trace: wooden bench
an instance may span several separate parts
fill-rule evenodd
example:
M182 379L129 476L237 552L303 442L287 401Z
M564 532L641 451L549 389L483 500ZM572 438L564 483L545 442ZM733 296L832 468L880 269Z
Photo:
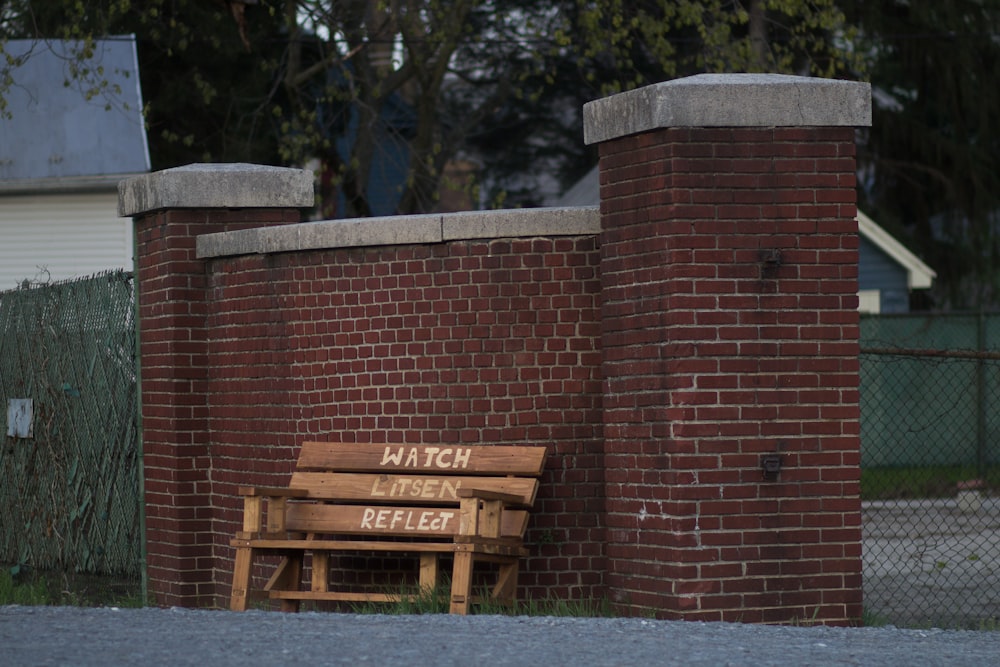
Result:
M284 556L263 590L268 597L280 600L282 611L297 611L302 600L389 601L401 598L395 593L337 589L330 586L330 555L339 552L407 553L419 556L419 585L422 590L437 590L440 556L453 554L450 613L467 614L471 597L473 563L481 561L499 564L497 580L490 597L511 605L515 600L519 558L526 555L523 538L545 460L547 448L535 446L450 446L305 442L288 488L240 488L244 501L243 528L230 543L236 548L230 609L244 611L251 593L251 570L256 555L268 553ZM311 584L307 590L300 590L305 552L311 553Z

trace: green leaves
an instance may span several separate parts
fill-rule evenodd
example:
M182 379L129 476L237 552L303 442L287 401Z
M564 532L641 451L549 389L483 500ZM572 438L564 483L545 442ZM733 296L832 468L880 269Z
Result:
M581 2L578 32L584 44L584 58L611 58L620 74L644 69L649 73L644 81L619 77L616 87L627 88L676 76L701 72L762 71L800 73L805 69L814 74L828 76L858 69L861 61L850 52L846 40L834 36L849 36L852 30L833 0L753 0L743 3L734 3L727 0L659 0L643 3L626 3L621 0L600 0L589 2ZM616 86L607 81L601 92Z
M1000 227L997 223L1000 207L1000 127L993 119L993 110L1000 102L1000 46L995 37L1000 20L1000 2L912 0L906 3L883 0L851 5L851 18L861 29L853 35L858 53L870 54L874 104L874 123L859 150L859 162L866 175L858 204L907 243L938 273L933 292L937 308L990 308L1000 305Z
M86 40L106 34L137 34L153 169L202 160L302 164L312 159L354 192L348 199L349 215L371 210L370 178L385 173L402 185L397 212L417 212L435 209L447 164L467 155L490 170L491 190L510 190L496 173L519 170L522 183L540 170L564 180L594 158L580 146L579 105L595 97L697 72L757 70L842 74L855 67L845 46L851 32L832 0L555 0L546 4L528 0L264 0L245 7L243 26L220 3L197 0L56 0L32 5L20 26L25 33ZM112 92L100 87L101 74L90 66L87 91L95 100ZM751 33L763 25L766 61ZM244 27L251 48L248 54L239 36ZM4 79L0 70L0 113Z

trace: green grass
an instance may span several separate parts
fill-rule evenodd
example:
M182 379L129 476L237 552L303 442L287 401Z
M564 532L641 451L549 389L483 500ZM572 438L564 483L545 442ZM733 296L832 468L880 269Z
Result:
M1000 631L1000 619L994 618L991 618L982 620L972 629L985 632L996 632Z
M1000 495L1000 467L992 467L979 476L974 466L936 466L930 467L874 468L863 468L861 472L861 495L863 500L877 500L923 498L946 498L955 497L957 490L957 483L964 480L981 478L986 482L984 493L988 495Z
M15 566L0 568L0 605L47 605L97 607L120 607L135 608L144 606L139 583L112 577L69 573L37 572Z
M0 605L43 605L50 604L50 598L44 582L39 580L19 582L5 569L0 575Z
M883 627L890 624L889 619L885 616L877 612L874 612L866 607L864 607L860 625L863 627Z
M611 617L616 615L610 603L606 600L570 600L550 599L517 601L512 607L491 600L483 593L480 597L485 601L471 604L471 613L476 614L524 616L599 617ZM449 612L449 589L447 585L443 585L432 591L423 590L417 595L415 587L403 589L399 594L400 599L390 602L369 602L350 605L350 612L364 614L443 614Z

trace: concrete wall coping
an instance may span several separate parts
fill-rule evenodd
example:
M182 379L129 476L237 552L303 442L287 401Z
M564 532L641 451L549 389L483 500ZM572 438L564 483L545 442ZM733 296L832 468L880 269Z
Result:
M870 84L848 81L774 74L702 74L656 84L590 102L584 105L584 140L588 145L655 129L678 127L870 126L872 121Z
M132 217L167 208L308 208L314 205L314 176L309 170L236 163L232 164L193 164L128 178L119 183L119 217Z
M434 243L461 240L504 238L596 235L601 231L598 206L501 210L321 221L208 234L197 237L196 256L203 259L228 256L356 247Z

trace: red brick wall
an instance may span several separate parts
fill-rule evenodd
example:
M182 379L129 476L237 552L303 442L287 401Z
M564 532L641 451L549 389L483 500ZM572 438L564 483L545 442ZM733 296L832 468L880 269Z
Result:
M211 547L215 605L227 604L232 553L228 543L239 524L241 509L235 496L238 485L285 485L303 439L328 439L365 442L546 443L552 454L528 537L533 552L520 579L525 595L598 598L603 575L603 487L598 334L599 284L594 237L508 240L248 256L207 262L206 344L207 484L204 504L212 508Z
M853 129L669 129L616 139L601 145L602 234L596 236L508 239L259 254L199 261L194 251L197 234L294 222L298 214L281 210L168 211L137 218L149 590L160 604L225 606L233 561L228 543L240 520L237 485L284 483L305 438L426 443L547 443L552 453L528 539L532 553L521 576L522 595L582 598L609 596L624 612L707 620L848 622L861 617L858 392L857 249ZM780 455L783 468L765 479L760 456Z
M194 254L197 234L299 222L299 212L262 209L233 211L178 210L158 212L136 219L135 235L137 247L138 301L140 330L142 426L148 585L159 603L201 605L213 603L216 587L211 575L212 563L213 501L211 491L211 462L206 337L205 266Z
M861 617L857 272L853 128L725 129L662 129L601 144L602 308L609 591L613 600L627 607L656 609L668 617L756 622L818 621L842 624ZM760 456L779 453L784 467L771 480L762 476Z

